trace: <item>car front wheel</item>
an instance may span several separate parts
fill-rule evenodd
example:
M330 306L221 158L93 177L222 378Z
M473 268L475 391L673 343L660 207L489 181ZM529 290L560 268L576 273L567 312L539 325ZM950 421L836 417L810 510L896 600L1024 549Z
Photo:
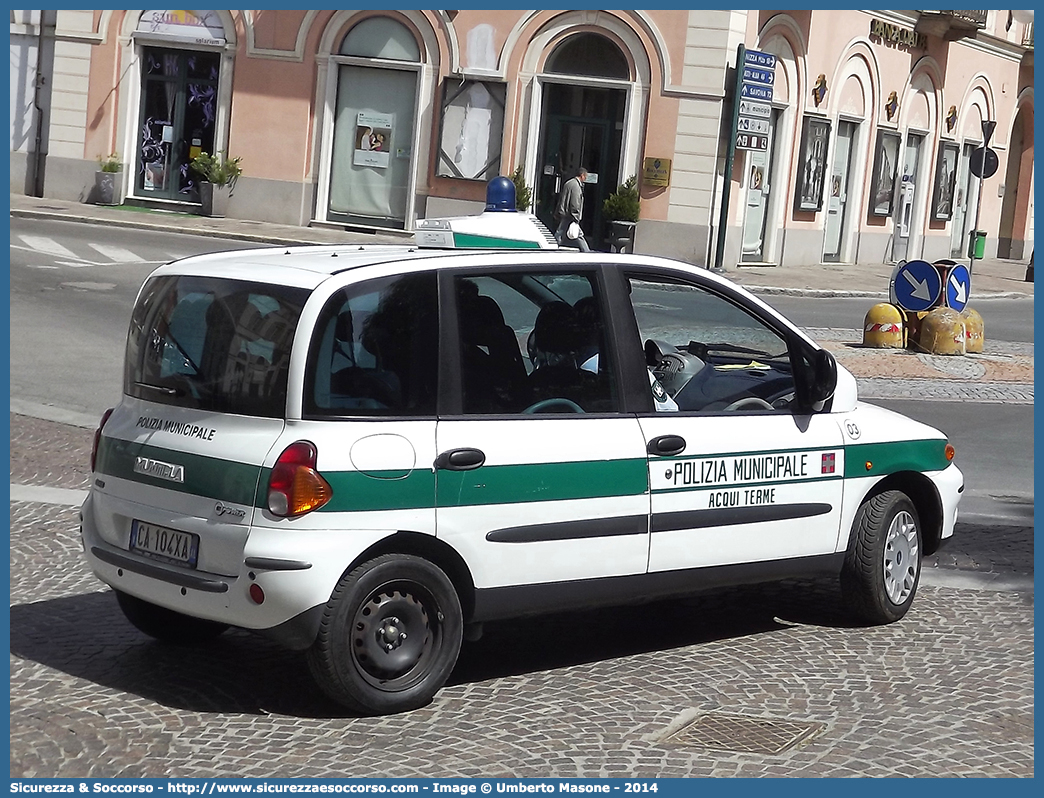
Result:
M902 492L893 490L875 494L864 502L857 513L841 576L842 593L848 609L859 618L873 624L891 623L903 617L911 606L917 589L921 567L922 543L918 513L911 500Z
M329 697L351 710L366 715L388 714L411 710L427 704L447 680L455 664L461 646L463 625L460 603L452 583L442 570L422 558L388 553L360 565L341 578L325 608L318 636L308 653L309 667L318 685Z

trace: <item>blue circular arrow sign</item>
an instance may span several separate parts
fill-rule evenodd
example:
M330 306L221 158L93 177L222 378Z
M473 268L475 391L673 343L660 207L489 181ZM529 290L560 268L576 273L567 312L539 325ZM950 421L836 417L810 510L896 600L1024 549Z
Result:
M924 311L935 305L941 294L942 284L940 273L932 264L922 260L912 260L902 265L897 271L894 282L894 290L897 303L903 308L912 312Z
M959 312L963 311L967 304L970 291L970 274L967 268L962 264L957 264L950 270L946 285L946 302L947 306Z

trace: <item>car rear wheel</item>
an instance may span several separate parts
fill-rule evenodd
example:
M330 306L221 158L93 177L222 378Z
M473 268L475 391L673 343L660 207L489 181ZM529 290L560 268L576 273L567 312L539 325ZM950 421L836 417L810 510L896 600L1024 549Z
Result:
M427 704L447 680L457 660L464 630L459 598L449 578L436 565L415 556L388 554L359 565L340 580L325 608L318 636L308 653L309 667L318 685L329 697L355 712L368 715L389 714L414 709Z
M848 609L862 620L876 624L890 623L903 617L911 606L917 589L921 567L922 543L918 513L911 500L902 492L893 490L876 494L865 501L857 513L841 576L842 593Z
M160 641L181 645L201 644L216 638L228 629L228 625L212 621L192 617L148 602L120 591L114 591L121 610L128 621L140 631Z

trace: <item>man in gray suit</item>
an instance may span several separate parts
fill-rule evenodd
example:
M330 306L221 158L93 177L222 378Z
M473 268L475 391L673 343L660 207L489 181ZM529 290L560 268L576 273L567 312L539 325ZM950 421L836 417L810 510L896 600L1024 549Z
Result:
M590 251L580 224L584 204L583 186L588 174L586 169L581 167L575 176L565 182L559 194L556 207L555 215L558 220L558 227L554 237L560 246L575 246L585 253ZM575 222L579 232L576 238L569 238L568 233L568 227Z

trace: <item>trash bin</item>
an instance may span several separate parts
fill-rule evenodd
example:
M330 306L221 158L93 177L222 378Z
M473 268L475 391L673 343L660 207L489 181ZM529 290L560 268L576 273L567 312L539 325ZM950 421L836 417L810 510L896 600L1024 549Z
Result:
M972 231L970 235L968 258L980 259L984 259L986 237L987 235L986 231L979 230L977 231Z

